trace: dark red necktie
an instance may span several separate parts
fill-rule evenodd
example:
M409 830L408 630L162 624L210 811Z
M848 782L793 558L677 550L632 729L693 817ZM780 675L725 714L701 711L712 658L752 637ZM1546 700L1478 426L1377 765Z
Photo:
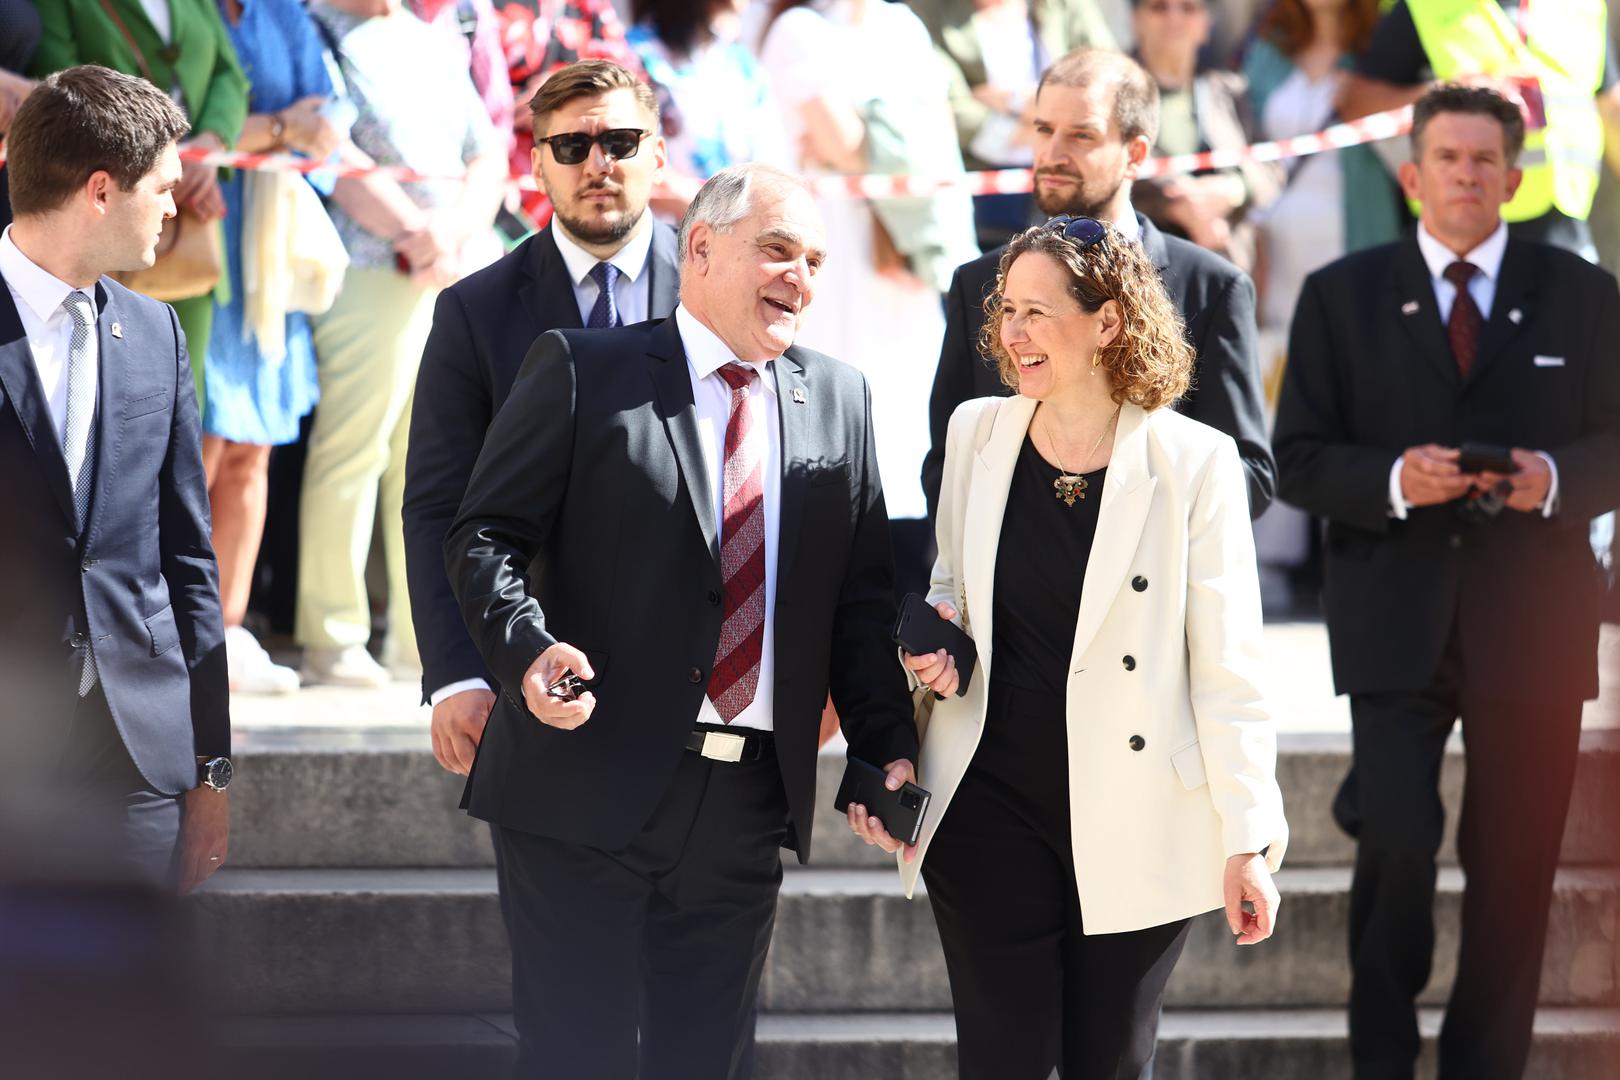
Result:
M1451 310L1447 329L1451 348L1461 376L1466 380L1475 360L1484 319L1468 288L1468 284L1478 270L1472 263L1457 261L1450 264L1444 272L1444 277L1456 287L1456 295Z
M766 578L765 568L764 449L765 432L756 429L749 400L755 369L732 362L717 371L732 389L730 412L726 429L720 554L724 594L723 623L707 693L722 721L728 724L753 701L757 689L763 642Z

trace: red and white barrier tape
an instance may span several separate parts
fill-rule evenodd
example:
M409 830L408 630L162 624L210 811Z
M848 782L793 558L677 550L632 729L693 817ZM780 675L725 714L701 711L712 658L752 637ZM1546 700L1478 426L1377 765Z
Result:
M1405 135L1411 126L1411 108L1405 107L1330 126L1319 132L1227 150L1147 159L1138 175L1142 178L1182 175L1210 169L1284 160ZM826 197L868 198L921 196L964 187L973 195L1029 192L1033 173L1024 167L937 177L884 175L818 176L809 181L816 193ZM399 166L354 167L334 166L287 154L256 154L183 149L183 159L203 161L221 167L348 176L385 175L402 182L427 182L459 179L451 176L422 174ZM511 181L524 190L538 189L532 175L514 176ZM5 146L0 141L0 164L5 160Z

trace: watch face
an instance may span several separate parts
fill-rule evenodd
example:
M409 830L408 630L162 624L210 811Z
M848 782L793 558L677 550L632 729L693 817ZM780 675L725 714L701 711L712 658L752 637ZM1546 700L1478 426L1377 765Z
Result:
M210 760L204 765L204 782L217 790L223 790L230 784L233 774L233 766L229 759L221 757Z

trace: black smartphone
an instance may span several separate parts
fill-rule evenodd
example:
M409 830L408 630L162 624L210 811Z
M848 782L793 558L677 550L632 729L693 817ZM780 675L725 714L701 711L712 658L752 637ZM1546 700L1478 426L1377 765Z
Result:
M1490 472L1505 475L1515 474L1519 469L1518 465L1514 462L1509 448L1480 442L1465 441L1459 449L1458 468L1465 473L1475 473Z
M919 595L910 592L902 601L892 636L894 642L913 655L931 653L943 648L954 659L959 678L956 697L966 693L976 666L976 647L972 638L952 622L941 618L935 608Z
M907 781L899 790L891 791L886 786L887 774L883 769L851 756L834 802L835 809L844 814L851 802L863 805L870 816L877 817L890 835L911 844L916 843L931 797L927 790Z

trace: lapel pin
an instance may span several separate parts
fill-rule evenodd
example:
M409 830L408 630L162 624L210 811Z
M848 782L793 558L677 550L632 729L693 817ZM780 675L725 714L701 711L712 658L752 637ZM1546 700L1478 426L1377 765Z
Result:
M1513 324L1518 325L1521 321L1523 317L1521 309L1514 308L1508 312L1507 317Z
M110 332L113 338L122 339L122 333L121 324L115 321L110 325Z
M1402 304L1401 310L1403 315L1411 316L1417 313L1420 309L1420 305L1418 301L1414 300L1409 300Z
M806 395L804 389L795 387L791 392L791 398L796 403L802 404L806 403Z

